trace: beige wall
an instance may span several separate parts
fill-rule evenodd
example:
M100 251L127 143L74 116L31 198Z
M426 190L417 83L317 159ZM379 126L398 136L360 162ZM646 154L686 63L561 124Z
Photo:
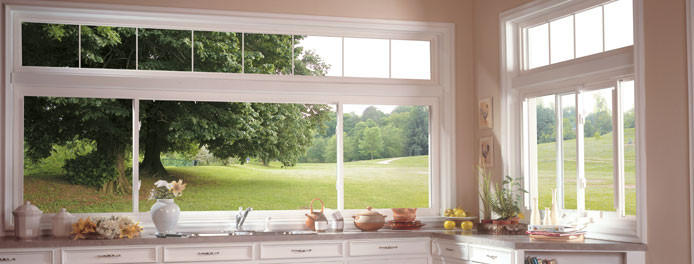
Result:
M690 263L689 197L688 162L687 76L685 16L685 0L644 0L646 92L647 176L648 242L647 263ZM495 113L501 111L496 101L500 99L499 50L499 13L530 1L526 0L475 0L473 4L474 16L474 82L478 98L493 96L495 100ZM479 136L484 136L499 133L497 120L494 131L478 131ZM500 177L498 169L496 177Z

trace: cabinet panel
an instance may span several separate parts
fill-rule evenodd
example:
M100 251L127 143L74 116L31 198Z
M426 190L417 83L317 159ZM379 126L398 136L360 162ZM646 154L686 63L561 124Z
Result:
M300 258L332 257L339 257L343 256L342 247L342 242L323 242L321 243L308 243L274 244L261 244L260 249L260 259L277 259Z
M437 240L432 243L433 247L432 250L432 254L447 257L465 260L469 259L468 249L468 245L463 243L456 243L440 241Z
M512 252L510 251L492 248L480 247L470 245L469 249L470 251L470 261L486 264L512 264Z
M366 240L350 241L350 256L392 255L411 254L428 254L428 240L420 239L422 240L376 240L368 241Z
M5 263L30 264L49 264L53 262L53 255L52 251L23 251L21 252L0 252L0 262Z
M63 264L107 264L130 263L154 263L158 262L157 257L157 250L153 246L148 248L114 248L92 249L71 249L63 250Z
M349 263L352 264L428 264L428 259L426 258L411 258L409 259L389 259L367 260L350 260Z
M164 247L164 262L206 261L222 261L245 260L250 260L253 258L252 253L252 246L249 245L245 246L224 246L202 247Z

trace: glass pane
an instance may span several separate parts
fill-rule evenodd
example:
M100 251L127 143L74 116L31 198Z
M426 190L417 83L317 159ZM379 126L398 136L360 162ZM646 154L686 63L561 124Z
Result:
M194 31L194 71L199 72L217 72L242 73L242 62L241 41L242 33L222 32L200 31Z
M575 94L571 94L561 96L562 117L563 147L563 173L564 209L577 209L577 187L576 183L577 179L576 164L576 109Z
M429 160L429 106L362 105L344 105L344 173L345 209L363 209L369 206L376 208L429 208L429 179L430 175Z
M265 103L208 102L147 100L141 101L140 110L142 125L140 133L141 157L140 176L142 183L140 194L140 207L146 210L155 203L147 198L156 181L162 179L169 181L180 179L187 184L182 196L175 199L183 211L205 211L236 210L239 206L252 207L256 210L303 210L308 208L311 199L318 198L323 200L328 208L336 208L337 202L336 180L335 107L327 105Z
M138 41L139 45L139 69L144 70L190 71L191 71L191 31L183 30L148 29L140 28Z
M295 46L294 57L295 55L294 70L294 75L325 76L342 76L342 37L301 36L294 36Z
M430 41L399 40L391 40L391 78L414 79L430 79Z
M348 38L344 38L344 77L364 77L385 78L389 78L389 40L385 39Z
M555 95L546 96L537 98L536 99L537 148L538 188L538 203L541 210L551 206L552 198L552 189L556 189L556 183L557 175L556 162L557 158L556 133Z
M604 5L605 41L605 50L610 50L627 46L633 45L633 0L620 0Z
M623 111L624 135L624 167L625 189L625 207L626 215L636 215L636 163L635 144L636 140L635 123L635 112L634 81L621 82L622 99L621 99Z
M75 25L57 24L31 23L24 22L22 25L22 66L29 66L69 67L79 67L78 56L78 50L79 26Z
M612 94L613 88L608 88L584 93L583 102L584 130L584 136L586 192L585 199L586 210L614 211L614 168L612 122Z
M135 69L136 35L135 28L100 26L81 26L81 49L82 68Z
M132 131L131 100L51 97L24 97L24 199L33 203L46 213L56 213L63 207L72 213L123 212L132 212L132 144Z
M551 50L551 63L556 63L572 59L574 58L574 37L573 16L568 16L563 18L550 22Z
M581 57L602 52L603 52L602 9L602 5L594 8L575 14L576 46L576 58Z
M270 74L287 75L292 74L292 39L291 35L263 34L245 34L244 39L244 73Z
M528 68L531 69L547 65L549 64L549 41L548 24L547 23L532 27L527 29L528 55Z

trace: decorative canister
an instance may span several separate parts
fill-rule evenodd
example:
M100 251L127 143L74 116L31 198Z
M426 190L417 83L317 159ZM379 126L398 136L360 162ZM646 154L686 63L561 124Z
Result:
M75 220L74 216L68 212L63 207L60 212L54 215L52 219L52 231L54 236L60 238L70 237L69 236L72 230L72 225Z
M19 239L34 239L39 237L40 233L40 220L43 213L39 208L33 205L29 201L25 201L25 203L17 208L13 212L14 220L15 236Z
M354 221L354 225L359 229L363 231L376 231L380 229L385 225L385 221L386 215L381 214L375 211L372 211L373 207L367 207L367 211L353 215Z

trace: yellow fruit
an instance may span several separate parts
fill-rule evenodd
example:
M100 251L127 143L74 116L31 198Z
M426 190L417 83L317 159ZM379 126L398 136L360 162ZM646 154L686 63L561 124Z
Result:
M516 215L520 218L518 219L524 219L524 214L522 213L518 213L518 215Z
M472 230L473 226L473 222L469 221L463 221L461 224L461 228L466 231L468 231Z
M445 221L444 224L444 228L448 230L454 229L456 225L457 224L453 221Z

